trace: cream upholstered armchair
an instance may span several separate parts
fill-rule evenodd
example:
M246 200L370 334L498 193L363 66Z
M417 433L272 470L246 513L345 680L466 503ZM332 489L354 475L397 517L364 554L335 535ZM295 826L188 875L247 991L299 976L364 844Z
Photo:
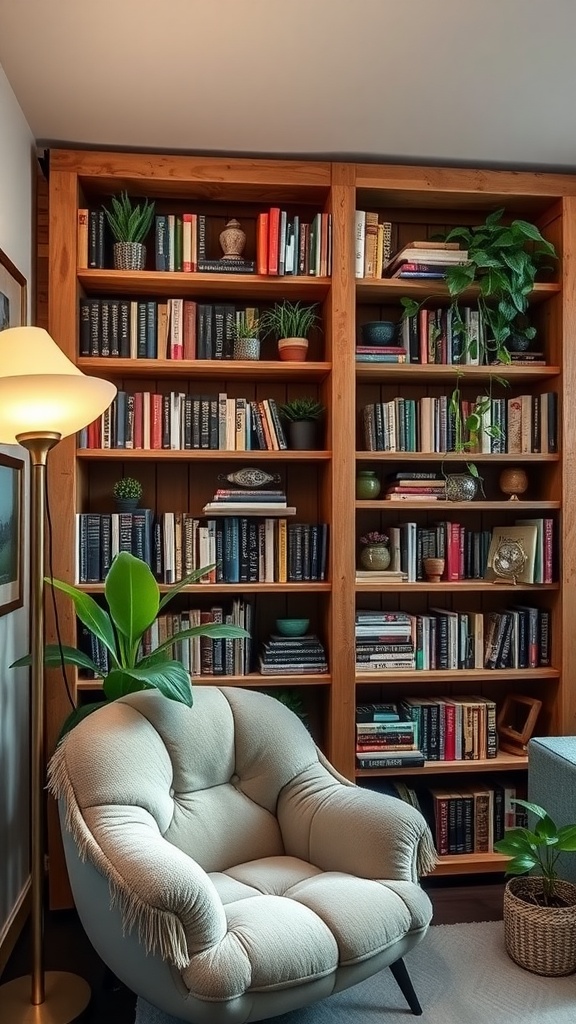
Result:
M434 863L434 849L425 821L415 809L397 799L361 789L339 776L318 750L301 720L274 698L244 688L197 687L191 710L150 691L130 695L103 707L80 723L60 744L50 764L50 787L59 800L68 870L78 913L92 945L118 978L139 995L166 1012L195 1024L244 1024L298 1008L358 982L390 965L414 1013L422 1012L401 958L427 933L432 907L417 878Z

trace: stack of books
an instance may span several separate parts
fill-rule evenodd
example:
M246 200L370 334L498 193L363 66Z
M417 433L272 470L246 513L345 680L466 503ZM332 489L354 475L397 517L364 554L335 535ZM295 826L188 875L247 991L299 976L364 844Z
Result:
M272 517L279 514L283 516L296 514L296 507L288 507L286 494L282 490L276 489L251 489L235 488L231 489L219 488L214 494L212 500L203 507L203 513L213 515L244 515Z
M434 472L411 472L401 471L392 475L384 494L385 499L389 501L419 501L427 504L431 501L445 500L445 478Z
M455 265L462 265L468 262L468 252L459 248L457 243L446 242L412 241L393 254L384 268L383 274L384 278L443 278L448 268Z
M321 674L328 671L328 667L325 649L317 636L313 634L296 637L288 637L277 634L271 634L268 639L263 642L259 661L260 671L263 675L276 675Z
M408 362L407 351L403 346L384 346L368 345L358 344L355 350L357 362L386 363L394 363L399 364Z
M418 746L418 725L395 704L373 703L358 706L356 712L356 758L360 768L380 768L410 766L416 767L424 765L424 757Z
M355 634L356 638L356 671L410 670L415 668L415 651L412 616L401 612L383 612L375 610L358 610L356 614Z

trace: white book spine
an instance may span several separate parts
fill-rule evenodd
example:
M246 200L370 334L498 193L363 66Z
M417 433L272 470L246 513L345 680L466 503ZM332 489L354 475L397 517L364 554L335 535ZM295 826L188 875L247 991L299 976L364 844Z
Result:
M365 248L365 231L366 215L365 211L356 210L355 215L355 274L356 278L363 278L364 274Z

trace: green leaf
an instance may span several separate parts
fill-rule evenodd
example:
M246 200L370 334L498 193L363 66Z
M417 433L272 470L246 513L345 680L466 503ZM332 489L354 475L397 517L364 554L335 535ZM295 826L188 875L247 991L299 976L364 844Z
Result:
M118 655L113 627L108 613L89 595L78 590L73 586L62 581L46 577L45 581L71 598L74 604L77 617L106 647L112 656L113 664L118 665Z
M537 817L537 818L542 819L547 816L547 811L539 805L524 800L519 798L512 799L510 803L516 804L525 808Z
M83 652L77 649L68 646L62 645L62 658L60 654L60 647L56 644L51 644L45 646L44 657L44 664L48 667L52 668L61 666L63 660L65 664L74 665L88 669L96 673L97 677L101 674L100 670L96 664ZM28 655L11 664L11 668L31 665L32 660L32 656Z
M558 831L558 848L563 851L576 851L576 825L569 825L561 827Z
M180 641L191 637L204 636L212 637L214 639L221 638L236 639L250 636L250 634L242 627L226 624L214 624L207 623L176 632L172 636L157 647L152 654L141 659L138 663L138 667L149 666L151 663L149 659L161 652L168 650Z
M547 844L552 844L556 842L557 828L552 819L546 814L545 817L538 822L535 828L535 832L538 837L545 840Z
M528 842L523 842L519 839L511 841L506 833L505 838L494 844L494 849L498 852L510 857L515 858L521 857L532 861L531 867L537 863L537 857L535 853Z
M170 589L162 598L159 605L159 611L163 609L185 586L196 583L214 567L216 563L212 563L196 570L184 578Z
M545 241L540 231L535 225L520 219L516 219L512 223L511 227L520 232L525 238L541 242Z
M110 609L110 615L117 629L126 637L130 648L134 649L146 629L154 622L159 610L159 588L148 565L128 552L124 551L119 553L114 559L105 580L105 596Z
M104 692L109 699L115 699L128 693L151 689L156 689L169 699L179 702L191 707L193 702L191 682L189 673L181 663L176 661L170 661L163 664L114 671L108 674L104 681Z
M521 856L519 857L515 857L505 865L505 873L508 874L519 875L524 874L532 870L538 863L536 859L529 857Z

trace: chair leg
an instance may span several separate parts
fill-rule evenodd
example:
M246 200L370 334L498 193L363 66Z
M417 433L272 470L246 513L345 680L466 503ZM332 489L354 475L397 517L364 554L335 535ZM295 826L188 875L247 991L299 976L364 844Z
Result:
M414 1015L421 1015L423 1012L419 1002L406 967L403 960L401 958L389 966L394 978Z

